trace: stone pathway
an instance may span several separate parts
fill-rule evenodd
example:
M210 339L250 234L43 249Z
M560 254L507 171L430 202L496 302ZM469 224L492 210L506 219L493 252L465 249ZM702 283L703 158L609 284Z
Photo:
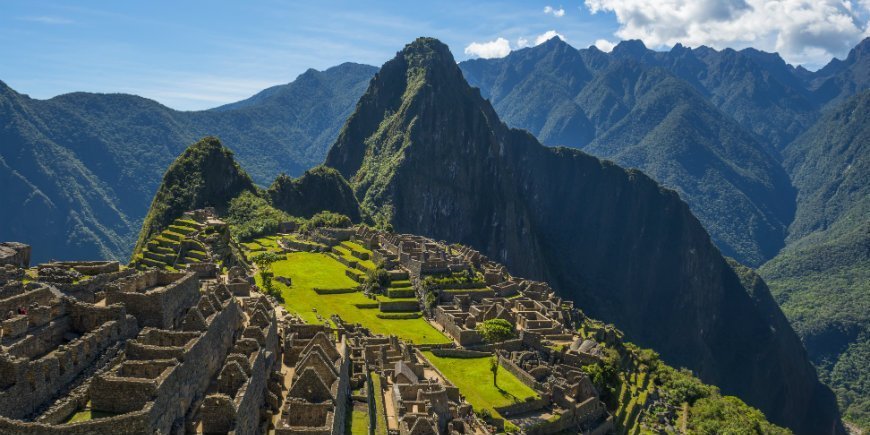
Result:
M374 392L377 394L383 394L384 405L385 403L386 412L387 426L389 430L399 430L395 406L393 401L390 396L391 388L389 383L387 386L386 395L381 392ZM382 382L389 382L386 378L382 377Z

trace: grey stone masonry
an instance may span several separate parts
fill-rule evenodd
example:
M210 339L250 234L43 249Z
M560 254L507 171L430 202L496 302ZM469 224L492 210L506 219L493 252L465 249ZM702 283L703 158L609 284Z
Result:
M0 242L0 265L8 264L23 268L29 267L31 255L31 246L17 242Z
M120 303L124 305L131 314L135 317L141 326L149 326L167 329L178 325L187 308L194 304L199 298L199 284L196 274L191 272L185 273L166 272L161 270L150 270L119 280L106 287L106 304Z

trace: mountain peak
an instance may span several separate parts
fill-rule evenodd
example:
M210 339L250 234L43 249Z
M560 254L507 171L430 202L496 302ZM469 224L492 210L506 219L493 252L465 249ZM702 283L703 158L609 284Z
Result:
M469 87L447 46L435 38L421 37L408 44L392 59L383 65L360 100L354 113L350 116L335 143L327 155L326 164L336 169L346 178L350 179L371 156L366 156L366 145L354 139L360 137L368 137L376 133L382 136L391 136L393 132L380 122L388 117L398 128L413 122L413 118L430 119L419 115L427 109L441 111L456 111L459 107L484 102L478 91ZM393 136L390 148L378 151L392 154L397 153L408 144L399 140L399 136ZM486 113L495 116L491 106L486 105Z
M617 57L625 56L638 57L643 56L648 50L644 43L640 40L637 39L633 40L624 40L618 43L613 49L611 53Z
M455 60L447 45L435 38L429 37L419 37L412 42L406 45L398 54L404 57L410 68L419 67L428 67L436 64L445 63L456 64Z
M848 56L849 59L853 59L862 58L870 55L870 37L867 37L855 46L850 52Z
M208 136L188 146L176 160L170 165L165 174L145 219L134 252L134 256L141 251L150 239L186 211L206 207L224 208L230 200L243 191L256 191L253 182L248 174L236 163L232 151L223 146L219 139L212 136Z
M570 45L566 42L558 35L554 35L554 36L542 43L538 45L538 46L550 49L559 48L570 47Z

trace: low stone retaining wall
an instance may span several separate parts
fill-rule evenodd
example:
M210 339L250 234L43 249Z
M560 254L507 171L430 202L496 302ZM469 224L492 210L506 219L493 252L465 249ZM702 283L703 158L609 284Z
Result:
M388 288L387 293L388 297L393 298L408 298L415 297L417 292L412 288L404 288L392 289Z
M355 288L349 288L327 289L322 289L314 288L313 290L318 294L324 295L333 294L344 294L357 292L360 289L357 287Z
M416 312L411 313L378 313L377 316L378 318L399 320L416 319L422 317L422 313Z
M420 305L416 299L412 301L383 301L379 302L379 309L384 312L391 312L414 311L419 311Z
M501 407L494 407L495 410L501 415L505 417L509 417L539 410L549 405L550 401L545 398L539 398L537 399L529 400Z
M432 349L432 353L437 356L441 357L458 358L478 358L492 356L492 352L486 352L470 350L466 349L450 348L444 349Z

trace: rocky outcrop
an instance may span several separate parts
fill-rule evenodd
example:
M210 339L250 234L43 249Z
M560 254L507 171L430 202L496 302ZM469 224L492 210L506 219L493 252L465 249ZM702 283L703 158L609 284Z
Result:
M309 218L322 211L330 211L345 215L355 222L360 222L360 210L352 189L345 179L334 169L322 166L318 166L305 172L301 177L295 179L283 174L279 175L269 188L267 192L273 206L293 216Z
M703 379L763 410L771 421L791 427L799 433L842 433L833 394L819 383L798 339L764 288L749 293L677 193L663 188L639 171L627 170L572 149L543 147L527 132L507 128L476 89L469 88L447 47L436 40L422 38L409 45L379 70L325 161L350 180L363 206L379 222L392 224L396 230L467 244L507 265L512 273L550 281L563 297L573 300L591 315L620 325L630 340L659 351L669 364L692 368Z
M186 211L208 207L213 207L224 211L230 200L244 191L255 192L255 187L250 177L239 166L233 158L233 153L222 145L216 137L206 137L187 148L173 163L166 172L161 185L156 194L143 224L133 256L140 252L150 239Z

